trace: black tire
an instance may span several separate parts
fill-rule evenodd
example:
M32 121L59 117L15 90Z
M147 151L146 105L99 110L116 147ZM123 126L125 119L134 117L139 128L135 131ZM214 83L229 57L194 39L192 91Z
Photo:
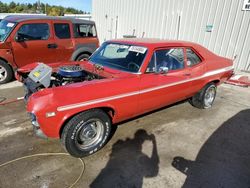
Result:
M10 65L5 62L1 60L0 61L0 84L8 83L9 82L13 79L14 75L13 71Z
M190 104L197 108L202 109L206 109L212 107L214 101L216 96L216 92L217 88L215 84L213 83L209 83L200 91L190 99L189 100ZM209 101L208 99L209 97ZM210 93L211 92L213 93Z
M91 56L89 54L83 53L85 54L80 54L76 59L76 61L84 61L82 60L87 59Z
M83 112L75 116L67 123L62 132L61 137L61 142L67 152L71 155L75 157L84 157L92 154L96 152L102 148L107 142L111 132L111 121L109 115L103 111L99 109L95 109ZM92 138L86 138L88 137L94 137ZM93 125L95 127L93 130ZM94 143L91 143L91 139L92 141Z

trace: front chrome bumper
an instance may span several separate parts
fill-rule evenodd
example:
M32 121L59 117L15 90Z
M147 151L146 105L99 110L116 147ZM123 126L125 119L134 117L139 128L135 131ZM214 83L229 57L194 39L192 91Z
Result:
M31 123L33 127L34 134L38 137L41 138L46 139L48 138L43 132L40 128L40 126L35 115L36 114L31 113L29 114L31 119Z

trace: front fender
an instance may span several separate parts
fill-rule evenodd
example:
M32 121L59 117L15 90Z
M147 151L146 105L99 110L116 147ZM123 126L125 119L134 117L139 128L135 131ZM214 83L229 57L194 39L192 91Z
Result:
M54 135L56 138L60 137L60 134L62 129L67 122L76 115L82 112L87 111L93 109L106 109L106 108L111 110L115 113L114 114L111 118L112 123L116 123L116 120L119 112L117 111L116 107L113 106L109 104L104 104L106 105L100 105L90 106L83 108L79 109L76 111L68 111L67 113L57 114L59 115L61 120L58 123L56 127L56 134ZM59 120L59 117L58 118Z

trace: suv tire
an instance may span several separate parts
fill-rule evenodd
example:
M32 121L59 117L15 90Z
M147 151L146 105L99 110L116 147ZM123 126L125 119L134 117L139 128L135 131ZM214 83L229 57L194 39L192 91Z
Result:
M85 54L80 54L76 59L76 61L84 61L82 60L87 59L91 56L89 54L83 53Z
M10 82L13 78L14 74L13 75L13 71L10 65L5 62L6 61L0 60L0 84L2 84Z

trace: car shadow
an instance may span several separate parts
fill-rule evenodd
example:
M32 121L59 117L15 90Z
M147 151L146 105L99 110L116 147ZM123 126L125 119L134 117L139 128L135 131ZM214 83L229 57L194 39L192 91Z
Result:
M204 187L205 188L220 188L224 187L229 188L240 188L244 187L249 188L250 186L250 116L250 110L248 109L240 112L222 124L209 138L204 144L200 150L194 162L179 156L173 159L172 166L174 167L186 175L187 177L183 185L184 188Z
M159 159L155 137L153 134L149 135L145 130L141 129L137 131L132 139L128 138L125 140L119 140L113 145L111 155L110 153L110 158L107 164L101 171L94 181L90 185L91 188L97 188L101 187L106 188L116 187L123 188L128 187L141 188L142 186L144 176L145 177L154 177L158 175L159 167ZM150 157L142 152L142 144L147 140L152 142L152 153Z
M165 106L160 108L149 112L147 112L143 114L128 119L112 125L111 132L107 141L108 142L112 139L116 132L117 128L131 121L135 121L141 118L148 116L148 115L156 113L167 109L172 107L177 106L181 104L187 103L188 101L188 99L186 99L181 101Z

